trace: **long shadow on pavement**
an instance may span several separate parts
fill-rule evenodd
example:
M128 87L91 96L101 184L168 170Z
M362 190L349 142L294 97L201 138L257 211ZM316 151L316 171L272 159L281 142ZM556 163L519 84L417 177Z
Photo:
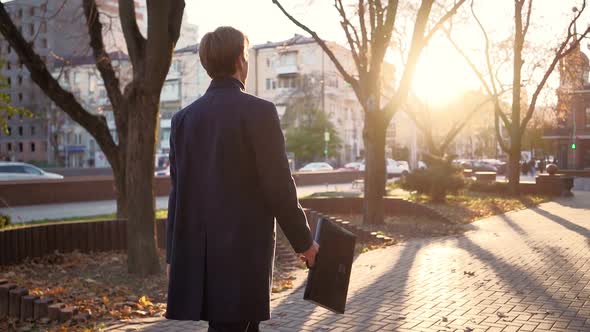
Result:
M347 301L347 310L345 315L339 315L317 307L303 300L303 286L282 301L273 311L273 319L262 326L272 330L281 327L281 330L301 331L305 327L313 326L313 330L320 330L335 326L339 326L348 330L352 327L354 331L365 331L368 327L377 325L377 320L388 316L392 313L383 314L379 309L382 302L397 297L403 297L408 280L409 274L416 256L422 245L413 243L406 243L395 264L374 281L367 285L358 287L354 295ZM401 319L397 325L394 320L388 330L392 330L396 326L405 324ZM356 282L351 279L351 283Z
M570 221L562 217L556 215L550 212L537 207L530 209L532 211L572 231L577 233L582 236L586 237L590 237L590 230L577 224Z
M541 317L550 320L549 314L556 314L555 318L561 316L568 317L575 316L577 311L568 308L567 301L560 301L560 298L556 298L556 294L549 291L540 281L543 277L548 278L553 274L557 274L564 268L563 263L551 266L547 272L547 275L533 275L525 269L505 262L503 257L498 257L489 251L480 246L467 237L461 237L458 241L458 246L476 257L490 268L508 285L510 290L516 292L516 294L508 294L514 297L521 297L520 303L514 303L515 306L520 306L517 310L521 314L526 314L528 309L528 314L532 316L540 314L537 308L532 307L528 300L533 298L537 299L541 298L545 306L549 307L556 311L561 311L557 313L552 312Z

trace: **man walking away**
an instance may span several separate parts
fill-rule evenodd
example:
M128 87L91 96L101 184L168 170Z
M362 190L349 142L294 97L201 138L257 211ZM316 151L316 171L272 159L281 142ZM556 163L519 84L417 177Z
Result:
M300 253L310 266L314 264L318 246L312 239L306 217L298 201L285 150L285 143L276 109L274 104L243 92L248 70L248 40L242 32L230 27L220 27L202 38L199 50L200 61L212 80L207 92L199 99L175 115L172 119L170 141L170 169L172 186L169 201L166 260L169 277L166 318L177 320L204 320L209 322L209 331L258 331L258 322L270 319L270 299L275 243L275 217L296 253Z

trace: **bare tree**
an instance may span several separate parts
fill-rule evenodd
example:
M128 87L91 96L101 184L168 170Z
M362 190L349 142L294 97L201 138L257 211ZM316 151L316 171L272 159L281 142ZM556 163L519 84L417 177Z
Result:
M393 93L388 100L382 100L383 87L390 82L382 82L382 71L385 54L391 42L398 14L399 0L360 0L352 6L358 22L353 23L351 15L341 0L334 0L334 6L340 17L340 24L346 37L357 72L347 71L322 38L317 33L288 13L278 0L272 0L288 19L311 35L334 64L345 81L351 85L364 112L364 128L363 133L366 155L365 192L363 215L364 223L373 224L384 223L382 199L385 193L386 174L385 163L385 154L386 132L393 115L404 104L408 94L419 57L424 47L441 26L455 13L466 0L459 0L441 17L428 27L434 0L421 0L416 15L406 63L397 72L401 73L397 86L392 89Z
M535 111L538 98L558 63L566 56L579 48L580 42L590 31L590 27L580 34L575 31L576 24L586 7L586 1L584 0L581 9L577 10L573 18L568 24L566 35L555 50L539 81L535 84L530 102L523 97L524 90L522 88L526 81L533 79L523 77L523 68L524 62L523 51L531 22L531 16L533 9L533 0L514 0L514 33L512 53L512 81L511 86L512 98L509 112L502 107L502 101L498 92L502 86L498 77L498 67L492 59L492 53L499 50L492 50L492 45L487 31L475 12L473 0L471 6L471 13L483 35L485 43L484 53L485 65L483 70L479 68L466 52L452 39L450 29L445 29L447 36L455 48L463 57L480 81L485 90L494 100L496 136L501 147L509 156L508 172L509 188L512 193L518 193L520 178L520 162L523 136ZM502 125L506 128L509 134L509 141L504 140L501 133Z
M436 137L432 119L431 108L417 97L413 96L409 99L404 111L413 121L422 134L427 148L427 154L434 158L442 158L445 154L455 139L464 128L468 125L471 120L493 102L493 97L484 98L483 100L478 100L476 104L471 106L464 116L454 120L446 134L441 137ZM506 92L506 89L500 93Z
M51 74L42 59L33 49L32 45L25 40L6 11L4 5L0 2L0 32L16 52L31 74L32 79L52 101L93 136L104 153L113 169L117 192L118 215L127 219L128 272L145 275L160 272L155 239L155 207L153 183L155 147L160 94L171 60L175 44L179 36L184 6L184 0L147 1L148 23L147 39L140 32L136 18L135 4L133 0L119 0L119 16L133 70L133 80L122 90L103 41L103 30L95 0L83 0L83 9L86 17L90 42L97 68L102 78L113 109L118 139L115 144L103 115L93 113L82 106L71 92L65 90Z

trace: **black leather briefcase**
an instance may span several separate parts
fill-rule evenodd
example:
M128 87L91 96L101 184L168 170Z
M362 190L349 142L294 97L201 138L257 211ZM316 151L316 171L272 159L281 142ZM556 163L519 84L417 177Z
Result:
M344 314L350 277L354 254L354 250L356 238L354 234L324 218L319 221L315 236L316 241L320 247L315 266L309 270L308 279L304 294L304 299L337 313Z

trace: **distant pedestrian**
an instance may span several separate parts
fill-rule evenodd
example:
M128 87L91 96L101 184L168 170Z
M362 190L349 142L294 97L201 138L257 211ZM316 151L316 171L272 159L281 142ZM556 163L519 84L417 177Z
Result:
M529 162L529 173L531 176L535 176L536 172L536 160L532 159Z

